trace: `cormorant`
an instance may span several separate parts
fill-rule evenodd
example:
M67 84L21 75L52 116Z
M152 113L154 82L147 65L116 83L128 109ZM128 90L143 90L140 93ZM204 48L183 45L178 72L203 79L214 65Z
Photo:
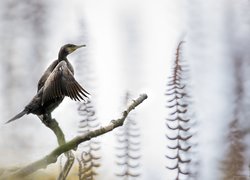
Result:
M52 62L51 64L44 73L40 79L38 83L38 88L37 93L30 102L27 106L25 106L24 110L5 123L8 123L21 118L23 115L32 113L42 117L42 118L46 118L47 116L51 117L51 112L62 102L65 96L67 96L74 100L84 100L84 97L87 98L89 94L74 78L74 71L73 67L66 57L77 49L86 46L84 45L79 45L79 46L72 44L67 44L62 46L60 50L58 55L58 59Z

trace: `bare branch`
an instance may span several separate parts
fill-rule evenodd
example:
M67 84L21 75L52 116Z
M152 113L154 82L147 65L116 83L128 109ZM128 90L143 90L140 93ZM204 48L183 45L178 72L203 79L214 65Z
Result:
M122 126L126 118L130 112L131 111L136 107L142 103L146 98L147 100L147 96L146 94L142 94L142 95L131 103L128 107L122 114L122 115L119 119L113 120L106 126L105 127L101 127L95 130L86 133L86 134L79 136L77 136L71 140L66 143L61 145L52 151L52 152L41 159L30 164L25 167L20 169L16 172L10 175L12 177L8 177L6 178L24 177L31 174L40 169L45 168L50 164L55 163L61 154L71 150L76 150L79 144L80 144L91 139L107 133L120 126Z
M40 119L44 125L51 129L54 133L56 135L59 146L66 143L64 134L57 121L56 120L51 118L51 115L47 116L39 116ZM75 158L73 152L69 151L64 153L67 158L67 160L62 169L62 170L59 175L57 179L60 180L65 180L67 177L73 165Z

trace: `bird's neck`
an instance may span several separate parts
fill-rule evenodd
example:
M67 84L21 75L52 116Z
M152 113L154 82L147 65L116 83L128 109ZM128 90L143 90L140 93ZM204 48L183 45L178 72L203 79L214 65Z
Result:
M58 58L58 60L59 62L64 61L69 62L67 58L67 57L63 58Z
M58 55L58 59L59 61L66 60L67 60L67 55L69 54L64 51L60 51Z

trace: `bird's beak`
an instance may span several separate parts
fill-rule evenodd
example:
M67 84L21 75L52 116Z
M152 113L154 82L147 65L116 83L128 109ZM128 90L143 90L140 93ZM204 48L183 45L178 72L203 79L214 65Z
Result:
M80 45L76 46L76 49L83 47L86 47L86 45Z
M76 45L73 47L68 48L68 50L69 54L73 52L79 48L87 46L85 45L77 45L79 46Z

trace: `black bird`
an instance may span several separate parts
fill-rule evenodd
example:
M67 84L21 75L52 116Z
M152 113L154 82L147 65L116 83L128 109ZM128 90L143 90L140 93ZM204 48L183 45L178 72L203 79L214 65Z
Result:
M46 118L47 116L51 117L51 112L62 102L65 96L67 96L74 100L79 100L77 101L83 100L88 97L89 93L75 80L74 75L74 71L73 67L66 57L77 49L86 46L84 45L79 45L79 46L72 44L67 44L62 46L60 50L58 55L58 59L52 62L51 64L44 73L40 79L38 83L38 88L37 93L30 102L27 106L25 106L24 110L5 123L8 123L21 118L23 115L32 113L37 115L42 118Z

